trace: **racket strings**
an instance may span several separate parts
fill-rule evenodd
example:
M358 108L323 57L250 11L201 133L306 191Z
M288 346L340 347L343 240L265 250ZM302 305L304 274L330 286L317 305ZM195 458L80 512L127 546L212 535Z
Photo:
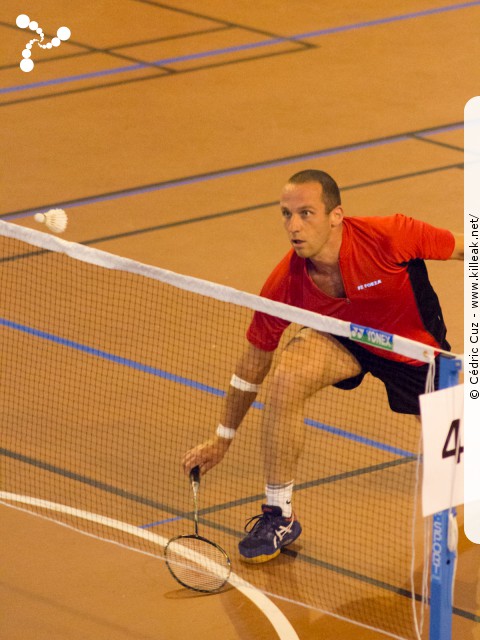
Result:
M169 570L172 574L182 585L195 590L209 592L217 591L227 582L231 570L230 561L226 553L214 543L201 537L191 536L181 536L169 542L165 550L165 556Z

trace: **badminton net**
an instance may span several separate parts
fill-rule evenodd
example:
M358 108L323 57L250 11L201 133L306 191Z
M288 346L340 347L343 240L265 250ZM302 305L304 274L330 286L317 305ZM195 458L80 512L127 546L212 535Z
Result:
M350 329L346 323L275 303L246 293L152 267L0 221L2 307L0 314L0 340L3 417L0 446L0 498L4 504L24 509L87 533L162 558L167 539L193 529L191 494L180 463L185 451L213 435L232 372L245 344L245 334L255 309L290 320L282 345L303 325L348 338ZM316 394L305 405L305 447L298 466L293 502L304 531L298 541L271 563L260 569L240 563L237 548L246 519L259 512L264 493L260 435L268 378L222 463L209 472L201 483L200 531L227 550L233 562L232 582L243 579L268 594L317 609L400 638L415 638L413 604L421 592L423 565L423 524L417 508L419 427L415 418L390 412L382 383L368 375L358 389L347 392L330 387ZM396 348L411 357L424 358L425 346L398 338Z

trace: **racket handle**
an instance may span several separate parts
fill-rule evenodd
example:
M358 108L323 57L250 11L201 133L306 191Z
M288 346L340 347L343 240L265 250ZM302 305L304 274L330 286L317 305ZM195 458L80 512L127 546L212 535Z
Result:
M200 469L198 465L194 467L193 467L190 472L190 481L193 483L199 484L200 480Z

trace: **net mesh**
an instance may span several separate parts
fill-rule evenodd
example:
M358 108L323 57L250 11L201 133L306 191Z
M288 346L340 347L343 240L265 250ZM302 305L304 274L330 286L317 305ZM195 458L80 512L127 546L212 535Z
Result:
M80 530L163 558L163 546L175 535L192 532L193 520L190 486L180 464L185 451L213 435L233 369L245 345L245 335L253 310L235 302L222 300L168 283L172 274L4 223L0 224L1 270L0 354L3 415L0 448L0 496L8 505L17 505ZM368 375L360 387L348 392L330 387L308 399L305 409L305 443L295 480L294 507L303 528L302 537L275 560L260 569L240 563L237 548L246 519L259 512L264 493L260 435L268 378L223 461L202 479L199 519L200 533L218 543L231 556L234 574L267 593L364 624L397 637L414 638L411 579L413 550L416 593L421 591L423 523L416 515L416 486L419 427L415 418L390 412L382 383ZM299 328L294 322L284 334L283 346ZM312 316L292 314L293 318L308 326ZM259 309L267 302L255 297Z

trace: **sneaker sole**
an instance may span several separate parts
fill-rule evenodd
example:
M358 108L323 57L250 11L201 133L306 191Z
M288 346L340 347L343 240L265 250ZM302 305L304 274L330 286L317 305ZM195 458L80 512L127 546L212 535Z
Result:
M250 564L258 564L267 562L277 557L280 553L282 549L278 549L277 551L270 555L261 555L254 557L246 557L240 553L240 559L244 562Z
M294 543L300 535L301 531L300 531L297 537L293 540L287 544L285 544L274 552L274 553L269 555L265 554L257 556L251 557L244 556L239 550L240 559L244 562L250 564L258 564L267 562L277 557L281 552L282 548L285 548Z

